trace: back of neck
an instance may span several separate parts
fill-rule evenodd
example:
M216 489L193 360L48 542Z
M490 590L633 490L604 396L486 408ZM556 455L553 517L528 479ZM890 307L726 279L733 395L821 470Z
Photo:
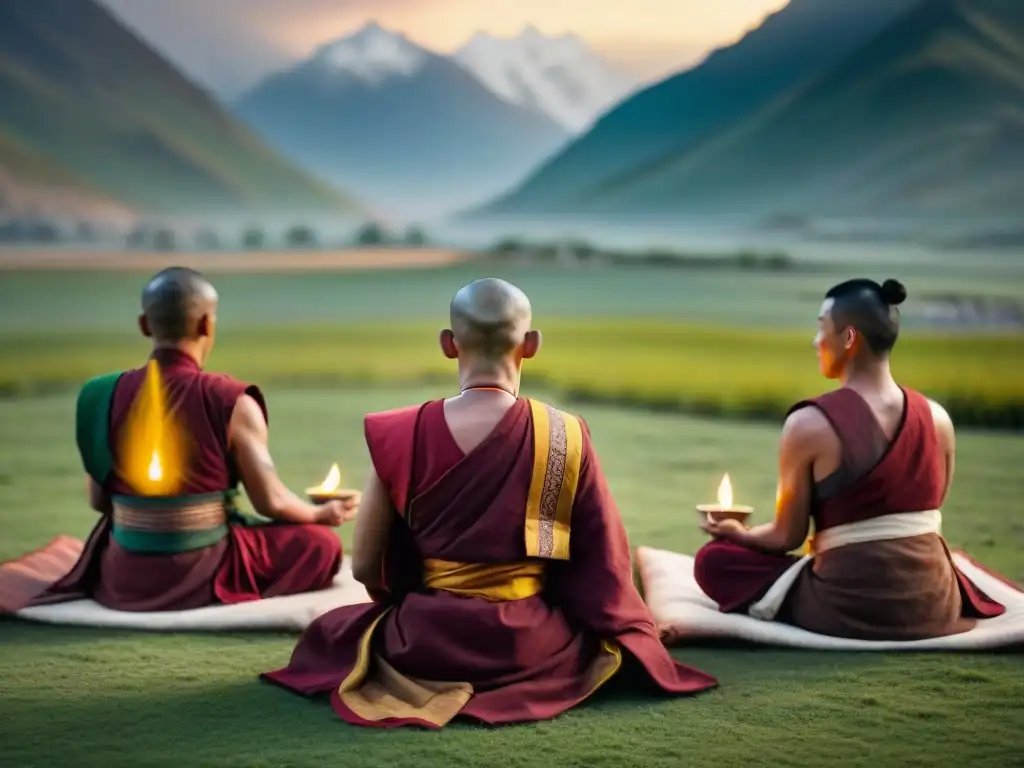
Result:
M171 360L176 359L186 359L201 368L203 364L202 360L202 356L199 351L194 345L186 343L162 343L158 342L153 345L151 356L156 360L166 359Z
M888 360L884 360L874 364L855 366L851 366L844 374L841 381L842 385L862 394L869 393L876 393L883 394L889 392L894 392L900 389L892 375Z

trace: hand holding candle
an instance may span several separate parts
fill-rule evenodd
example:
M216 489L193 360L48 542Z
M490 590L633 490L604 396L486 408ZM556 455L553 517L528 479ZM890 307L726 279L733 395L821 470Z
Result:
M732 486L727 472L723 477L718 489L718 504L698 504L696 508L702 520L713 524L728 520L733 520L744 525L753 512L753 507L745 505L734 505Z

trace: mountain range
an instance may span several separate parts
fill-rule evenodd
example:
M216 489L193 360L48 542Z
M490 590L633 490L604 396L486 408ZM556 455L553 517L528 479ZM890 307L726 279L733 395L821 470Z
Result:
M351 187L386 210L427 217L479 202L508 189L591 120L603 107L633 86L631 80L603 63L575 37L547 38L532 28L512 40L479 35L450 58L425 49L399 34L370 23L354 34L320 47L311 57L258 83L234 105L235 114L290 159L338 184Z
M479 32L450 57L473 74L494 93L511 103L536 109L546 114L572 133L580 133L608 108L636 89L637 81L633 75L612 65L591 49L578 36L570 34L554 37L546 36L530 24L517 37L505 38Z
M647 217L751 217L791 214L818 216L1020 216L1024 189L1024 3L1014 0L794 0L733 46L716 51L694 69L668 79L625 100L510 193L471 213L475 217L555 215L631 219Z
M1023 219L1024 190L1024 3L1019 0L794 0L731 46L714 51L698 66L643 89L570 35L549 38L530 26L512 39L478 33L453 55L439 55L375 24L322 46L309 58L268 77L233 105L222 106L93 0L0 0L0 214L68 214L117 219L139 214L247 213L365 215L371 203L385 212L426 219L461 208L469 220L552 217L627 222L648 218L795 221L810 218Z
M356 212L358 204L283 159L93 0L0 0L0 185L1 211L42 213L54 207L90 215L104 210L119 216L131 211L165 213L269 211L335 213Z

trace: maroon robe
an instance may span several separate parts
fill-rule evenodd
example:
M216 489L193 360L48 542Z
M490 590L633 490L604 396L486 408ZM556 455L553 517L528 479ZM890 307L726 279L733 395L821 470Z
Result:
M373 464L388 491L396 514L384 565L385 589L369 604L340 607L317 619L303 634L286 668L265 674L264 678L304 695L331 693L332 705L341 718L353 724L382 727L409 725L441 727L452 715L406 714L372 718L354 710L339 689L356 667L368 628L379 620L371 641L379 666L389 666L408 685L411 678L420 689L455 684L432 684L425 681L460 681L463 693L457 714L491 724L548 719L578 704L618 670L607 668L599 680L593 674L608 641L625 651L647 682L669 694L690 694L716 686L714 678L674 661L660 641L651 615L634 585L627 537L586 430L582 424L582 461L571 516L570 556L568 560L548 561L544 591L521 599L494 601L423 587L423 564L429 557L460 563L519 563L525 560L524 516L534 465L534 426L529 400L519 399L481 445L464 455L455 442L445 420L443 402L367 416L364 429Z
M809 568L802 569L777 618L821 634L875 640L909 640L953 634L971 629L977 619L1001 615L1005 608L985 595L955 566L941 534L933 533L899 539L852 544L817 554ZM935 431L929 400L919 393L906 389L904 415L895 437L889 442L865 400L852 389L842 388L796 405L790 411L815 406L826 416L844 448L841 464L837 471L814 485L811 515L815 532L839 526L892 514L939 509L945 490L945 463ZM724 540L712 540L697 553L693 572L699 586L726 612L746 612L798 558L755 551Z
M25 592L25 578L18 586L23 594L16 599L0 597L4 611L15 611L27 604L38 605L90 597L108 608L129 611L164 611L190 609L217 603L230 604L327 588L340 567L342 555L340 541L332 528L315 525L269 524L249 527L231 523L227 536L216 543L200 549L172 554L139 553L124 549L111 535L111 516L103 515L93 530L74 566L56 583L46 580L45 551L31 554L9 566L12 573L33 571L39 587L33 595ZM267 415L264 397L258 388L225 375L205 373L191 356L173 349L159 349L152 354L159 364L170 405L188 435L191 449L183 495L214 493L237 487L238 475L228 448L228 427L236 402L244 393L254 398ZM135 397L146 380L146 367L123 373L114 391L110 420L111 436L116 436L126 421ZM134 495L133 490L115 468L103 489L109 495ZM49 557L59 552L63 558L74 549L53 543ZM117 467L117 439L110 441Z

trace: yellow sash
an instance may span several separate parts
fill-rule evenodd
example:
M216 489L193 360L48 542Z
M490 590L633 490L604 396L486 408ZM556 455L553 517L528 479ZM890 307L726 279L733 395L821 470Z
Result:
M424 561L424 586L429 589L442 590L456 595L478 598L493 602L513 601L537 595L544 589L545 562L538 560L509 563L461 563L432 558Z

